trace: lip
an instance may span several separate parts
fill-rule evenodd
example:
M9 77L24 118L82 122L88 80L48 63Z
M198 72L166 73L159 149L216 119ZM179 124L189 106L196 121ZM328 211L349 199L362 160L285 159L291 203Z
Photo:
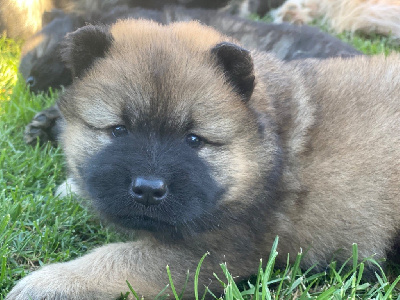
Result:
M118 215L120 216L116 216L112 217L113 221L119 223L125 227L127 227L135 229L144 229L154 231L161 231L173 229L176 227L175 224L173 224L157 219L142 215L140 216L136 216Z

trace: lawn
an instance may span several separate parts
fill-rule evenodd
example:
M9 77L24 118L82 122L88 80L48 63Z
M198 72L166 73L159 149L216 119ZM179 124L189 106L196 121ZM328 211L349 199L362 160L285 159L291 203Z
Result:
M17 71L21 43L0 36L0 300L4 298L16 281L41 265L69 260L81 255L99 245L116 241L122 241L124 237L103 226L97 218L83 209L73 197L61 199L52 195L56 186L62 182L65 177L65 168L61 149L53 147L49 144L42 147L29 147L23 141L24 127L38 111L51 105L57 96L56 92L45 95L32 95L26 89L23 81ZM273 248L266 269L254 270L255 277L248 282L241 283L239 290L227 270L225 279L221 279L226 288L225 299L250 299L250 295L255 299L348 299L400 299L399 291L395 287L400 278L396 267L389 269L387 274L378 269L374 277L368 281L363 280L364 263L357 263L357 248L354 244L353 257L349 257L348 266L344 269L332 262L325 272L316 274L309 270L299 270L297 262L283 270L273 269L274 259L277 254ZM357 48L368 54L387 53L400 50L390 39L379 37L365 37L341 33L340 38L351 43ZM376 263L370 258L369 264ZM181 287L176 287L178 295ZM256 289L260 284L262 288Z

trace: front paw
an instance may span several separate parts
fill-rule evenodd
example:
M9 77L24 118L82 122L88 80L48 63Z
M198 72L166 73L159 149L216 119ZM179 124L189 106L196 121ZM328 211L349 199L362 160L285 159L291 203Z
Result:
M67 267L67 264L53 264L45 267L31 274L19 281L19 282L6 297L6 300L105 300L116 299L119 294L113 294L103 290L95 278L91 278L85 274L79 274L75 273Z
M73 299L78 299L75 291L79 285L79 282L67 272L62 272L59 267L59 265L50 265L23 278L11 291L6 298L6 300L26 300L30 299L34 300Z

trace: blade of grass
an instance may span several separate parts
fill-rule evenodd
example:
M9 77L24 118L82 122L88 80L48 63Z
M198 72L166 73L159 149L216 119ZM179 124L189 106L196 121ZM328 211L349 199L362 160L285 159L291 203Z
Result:
M392 298L392 291L395 289L397 284L400 280L400 276L399 275L396 279L390 286L387 290L385 294L385 295L382 300L386 300L387 299ZM400 295L399 295L397 299L400 299Z
M189 281L189 270L187 270L186 279L184 285L180 294L179 295L179 299L182 299L188 283Z
M228 281L227 286L230 286L229 290L230 289L232 293L232 296L236 298L235 299L243 300L243 298L236 284L233 279L232 275L230 274L226 265L227 264L220 264L221 267Z
M155 298L155 299L159 299L159 297L161 297L168 288L170 286L168 283L157 295Z
M198 300L198 280L201 267L202 264L206 256L209 255L209 252L208 252L204 254L200 260L196 269L194 281L194 285L195 299Z
M126 282L128 286L129 289L134 296L137 300L140 300L139 296L137 294L129 282L126 280Z
M176 300L180 300L175 288L172 278L171 271L170 273L169 265L166 266L166 267L168 275L170 286Z
M255 287L254 299L257 300L259 300L259 296L260 282L262 275L263 272L262 267L262 259L260 259L260 261L258 269L256 282Z
M271 297L267 282L268 282L274 265L275 264L275 260L278 254L276 250L278 245L279 239L277 235L272 246L269 258L264 273L262 283L262 299L271 299Z

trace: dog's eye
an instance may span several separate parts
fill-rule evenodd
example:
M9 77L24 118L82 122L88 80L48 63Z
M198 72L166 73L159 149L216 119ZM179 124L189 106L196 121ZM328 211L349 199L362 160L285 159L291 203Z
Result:
M120 137L125 135L128 134L128 131L125 126L121 125L116 126L112 127L112 135L115 137Z
M191 147L196 149L201 147L203 145L203 141L200 137L193 134L188 134L190 135L187 135L185 140L187 144Z
M34 76L29 76L26 80L26 84L30 87L34 87L36 84L36 80Z

